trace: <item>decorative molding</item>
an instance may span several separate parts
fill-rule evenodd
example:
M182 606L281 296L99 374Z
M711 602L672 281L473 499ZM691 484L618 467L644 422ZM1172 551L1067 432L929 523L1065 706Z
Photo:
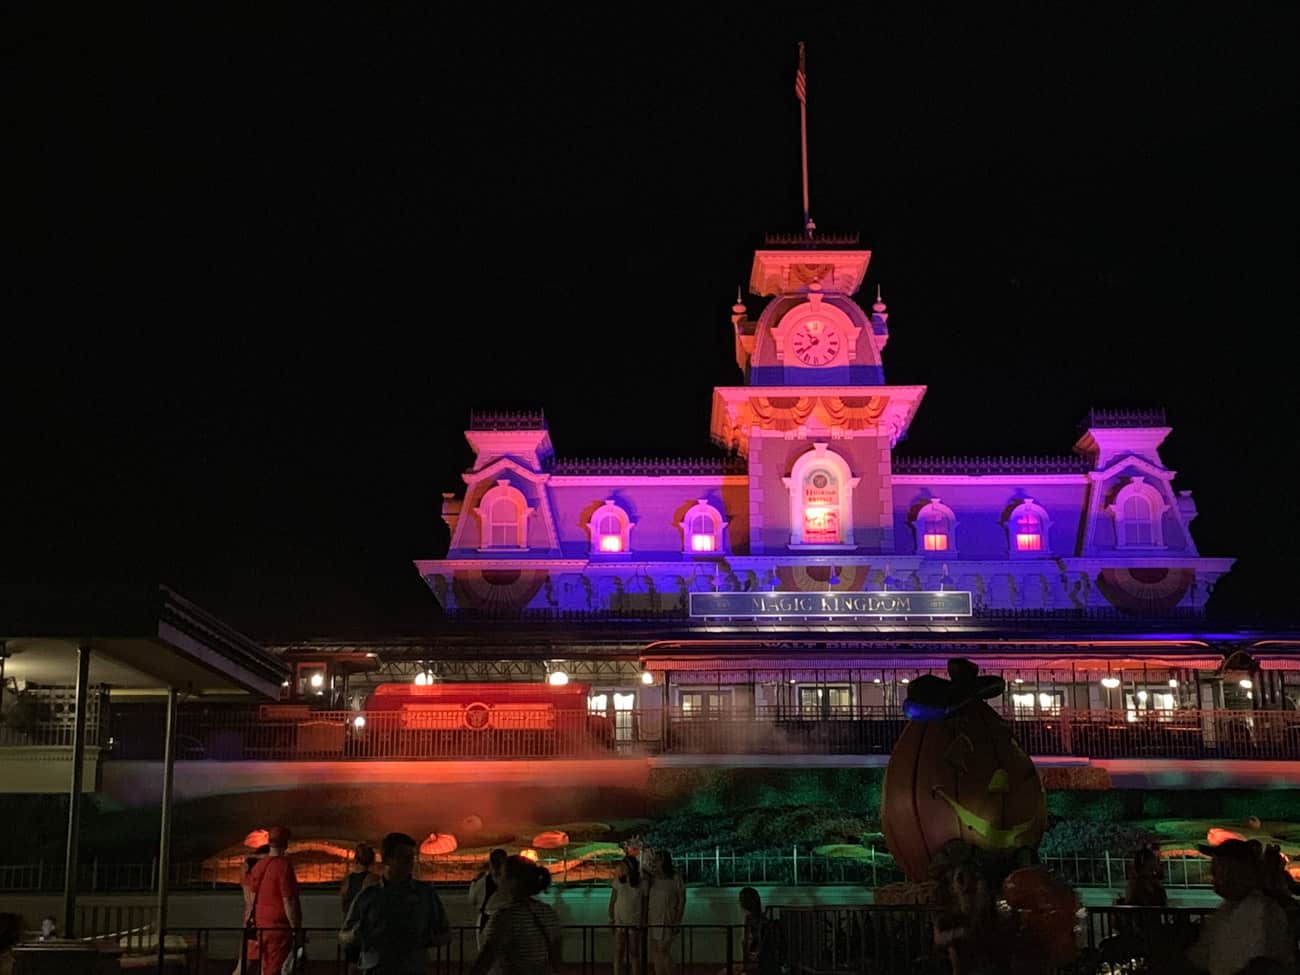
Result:
M498 410L478 410L470 412L469 431L520 431L547 430L548 426L543 411L539 410L506 411Z
M736 456L712 458L707 457L685 458L572 458L556 459L549 467L549 471L554 477L579 476L719 476L747 474L746 458Z
M911 475L954 475L975 476L1033 474L1049 475L1089 473L1093 466L1089 458L1077 456L971 456L949 457L927 456L912 457L895 455L892 460L894 474Z
M1079 425L1080 429L1090 429L1141 428L1145 427L1162 428L1167 426L1165 410L1161 408L1131 409L1095 409L1091 409Z

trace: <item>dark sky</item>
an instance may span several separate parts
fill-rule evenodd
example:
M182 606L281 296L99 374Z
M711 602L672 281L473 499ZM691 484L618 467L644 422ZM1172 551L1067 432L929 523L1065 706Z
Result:
M7 28L18 53L12 143L29 176L9 187L35 219L19 224L2 352L4 461L0 576L9 581L71 577L163 580L257 637L422 625L436 611L409 561L443 552L438 492L456 489L469 458L462 434L471 407L544 405L560 455L689 455L707 452L711 386L738 382L727 313L763 233L799 229L798 108L792 89L796 40L807 40L813 213L823 231L860 231L891 310L888 379L930 386L904 452L1067 454L1087 407L1165 405L1173 430L1164 457L1201 506L1194 529L1203 553L1242 558L1219 592L1222 611L1289 610L1297 573L1293 354L1296 302L1293 8L1226 7L1204 19L1178 4L1041 14L1035 5L949 17L854 4L680 10L642 4L587 16L477 4L469 14L428 3L399 8L362 3L130 13L116 8L54 23L20 15Z

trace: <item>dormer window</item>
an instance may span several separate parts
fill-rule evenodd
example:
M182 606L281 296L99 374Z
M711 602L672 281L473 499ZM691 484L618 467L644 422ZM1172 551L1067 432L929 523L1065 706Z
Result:
M852 493L860 478L852 476L848 465L840 455L827 449L828 444L818 443L794 463L790 476L782 478L790 497L790 546L795 547L807 546L849 548L854 546L852 514Z
M524 549L527 544L527 519L532 510L521 492L504 479L497 481L496 485L485 493L475 511L479 518L481 530L480 549Z
M623 551L622 527L618 519L612 515L605 515L600 519L597 529L599 540L599 551L606 553L615 553Z
M613 499L606 499L603 505L594 512L589 521L589 528L591 535L591 546L593 553L612 555L628 552L630 548L630 533L631 523L625 511L617 505Z
M1027 514L1016 523L1015 543L1018 551L1027 552L1039 552L1043 549L1042 528L1042 523L1037 517L1031 514Z
M935 498L918 511L914 521L914 526L917 536L917 550L925 555L938 554L950 554L954 547L953 534L955 526L955 517L951 509Z
M1140 476L1134 476L1116 495L1114 502L1109 509L1116 522L1116 547L1139 548L1164 548L1162 525L1163 514L1168 508L1159 491Z
M726 524L720 512L704 499L699 499L695 505L688 511L679 525L683 533L683 552L687 554L704 555L723 551L723 534Z
M492 503L489 512L489 545L493 547L519 547L519 515L518 508L512 500L502 498Z
M1007 526L1013 555L1035 556L1048 553L1050 521L1045 510L1030 498L1026 498L1015 507L1008 518Z

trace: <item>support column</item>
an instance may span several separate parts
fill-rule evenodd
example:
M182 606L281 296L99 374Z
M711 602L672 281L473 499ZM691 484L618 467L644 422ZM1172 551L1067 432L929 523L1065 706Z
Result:
M86 714L88 694L90 646L79 644L77 652L78 665L75 703L72 769L69 802L65 865L63 936L70 939L76 936L76 902L79 859L80 809L86 746Z
M167 906L171 836L177 711L178 693L176 687L170 687L168 691L165 730L163 782L162 789L160 843L158 857L157 922L158 946L158 972L164 971L165 935L167 923Z

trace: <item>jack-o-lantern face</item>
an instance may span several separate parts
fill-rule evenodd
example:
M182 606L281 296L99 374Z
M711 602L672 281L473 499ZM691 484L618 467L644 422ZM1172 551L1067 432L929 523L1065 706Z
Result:
M949 714L909 722L894 747L885 775L882 803L883 830L889 849L910 880L926 880L930 861L944 844L955 839L989 851L1010 853L1022 847L1036 848L1046 825L1046 797L1032 760L1012 737L1009 727L983 700L961 700L957 694Z

